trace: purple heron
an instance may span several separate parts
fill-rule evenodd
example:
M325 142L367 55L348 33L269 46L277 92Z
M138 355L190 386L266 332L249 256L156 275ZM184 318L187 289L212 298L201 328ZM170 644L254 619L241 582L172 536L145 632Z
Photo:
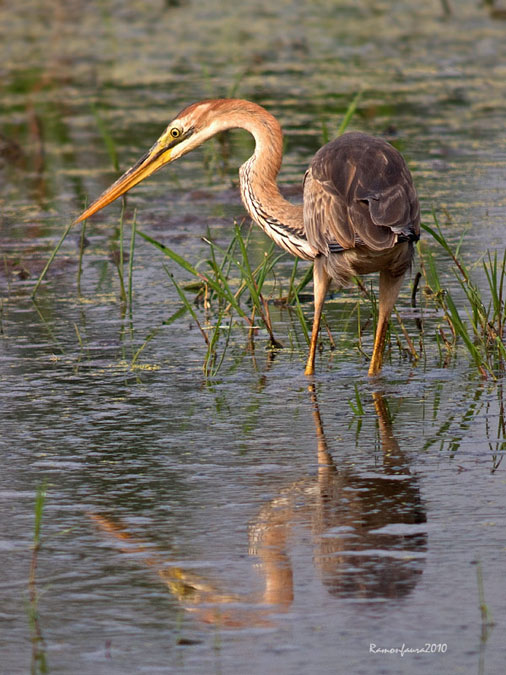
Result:
M198 102L181 111L147 153L115 182L78 217L77 223L91 216L163 166L185 155L219 132L233 128L243 128L255 138L255 152L239 169L241 197L250 216L279 246L296 256L314 262L314 315L312 333L305 373L313 375L322 309L330 281L334 280L341 287L350 282L350 277L379 272L379 313L369 375L374 376L380 372L388 321L404 277L413 260L414 244L420 235L420 208L411 175L401 154L386 141L358 132L347 133L328 143L316 153L304 177L303 204L293 204L282 198L276 180L282 161L282 130L276 118L256 103L238 99L217 99Z

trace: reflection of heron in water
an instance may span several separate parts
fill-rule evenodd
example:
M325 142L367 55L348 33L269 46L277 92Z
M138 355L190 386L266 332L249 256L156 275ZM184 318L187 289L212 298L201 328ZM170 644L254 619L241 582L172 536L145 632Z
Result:
M239 174L242 200L251 218L281 247L299 258L314 262L314 287L315 309L311 341L305 373L313 374L322 307L331 279L341 286L357 275L380 272L378 320L369 374L374 376L380 371L388 321L405 273L413 259L413 242L418 240L420 232L420 208L410 173L400 153L384 140L361 133L347 133L328 143L317 152L304 178L304 204L298 205L287 202L280 193L276 180L282 161L283 138L280 125L272 115L255 103L238 99L220 99L197 102L179 113L144 157L128 170L81 214L76 222L86 219L119 197L163 166L187 154L218 133L233 128L243 128L254 136L256 144L254 155L241 167Z
M153 547L134 536L123 526L100 515L91 515L99 527L124 543L124 551L128 553L144 552L143 562L155 570L184 608L203 621L233 627L270 624L269 614L290 609L294 596L292 564L290 557L290 542L297 528L310 529L312 534L314 563L328 591L341 597L378 599L399 598L408 594L418 581L427 539L422 525L426 520L416 478L409 473L408 461L394 437L386 403L380 394L373 394L383 458L382 470L372 475L361 476L350 470L338 470L328 450L320 416L315 390L312 384L310 389L317 440L318 475L297 481L281 491L277 497L263 507L250 529L250 553L255 556L264 579L263 591L249 595L220 590L218 584L153 552Z
M314 545L313 559L325 585L333 594L349 597L383 598L402 597L413 588L421 571L420 560L426 545L425 523L426 519L416 478L409 473L408 461L394 437L386 401L379 393L373 393L373 399L378 421L383 460L382 470L365 476L358 475L351 470L338 470L328 450L314 388L310 385L317 439L318 465L318 479L308 478L297 482L282 491L281 495L262 508L260 515L253 527L253 551L260 557L267 583L272 585L277 573L277 586L281 588L290 584L292 568L272 565L279 553L275 551L275 541L289 541L290 532L296 525L309 526L312 532Z

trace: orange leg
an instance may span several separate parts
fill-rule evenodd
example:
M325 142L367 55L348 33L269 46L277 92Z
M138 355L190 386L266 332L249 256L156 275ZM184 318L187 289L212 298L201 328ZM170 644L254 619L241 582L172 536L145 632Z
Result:
M398 295L403 279L403 275L399 277L393 277L387 272L383 271L380 273L379 290L379 313L374 345L373 352L368 373L369 376L374 376L381 372L384 347L389 318Z
M314 314L312 332L308 357L305 370L306 375L314 375L315 356L319 332L321 316L324 302L330 281L330 277L324 268L323 259L319 257L315 259L313 272L314 294Z

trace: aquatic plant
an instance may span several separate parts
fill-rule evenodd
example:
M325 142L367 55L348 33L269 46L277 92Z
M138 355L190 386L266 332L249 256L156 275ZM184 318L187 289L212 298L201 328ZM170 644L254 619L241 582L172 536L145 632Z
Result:
M482 264L488 286L483 292L472 278L471 269L465 262L460 252L464 234L456 247L452 247L446 238L438 221L437 214L433 211L434 227L422 223L423 229L427 232L452 261L452 272L464 294L465 304L455 300L453 293L440 278L433 248L427 243L420 243L419 248L422 273L425 281L425 296L442 311L444 324L437 327L436 338L442 350L446 351L448 359L455 354L457 347L461 343L465 346L475 366L484 378L490 377L494 379L506 369L506 313L505 304L506 282L506 250L501 259L497 253L488 251L485 255Z
M153 245L193 277L197 283L193 283L185 288L166 267L166 271L183 303L184 313L188 312L195 322L207 346L207 350L203 368L207 376L216 373L223 360L224 352L221 359L217 360L217 348L220 333L223 329L222 321L228 316L227 337L224 350L226 350L235 315L237 319L246 323L250 330L249 335L252 342L256 328L255 323L258 319L268 334L271 347L275 348L281 346L274 336L268 303L263 295L262 290L269 273L283 254L276 251L272 244L260 264L253 268L248 255L247 243L239 226L235 224L234 235L226 250L208 237L202 238L209 245L209 256L204 262L207 269L203 272L167 246L138 230L138 235ZM216 306L213 323L207 320L207 325L202 326L193 305L203 302L205 310L209 310L214 302ZM186 295L187 289L197 294L191 302Z
M42 518L46 495L46 484L44 482L37 487L34 508L34 529L32 551L28 585L29 589L29 594L28 615L31 632L32 650L32 658L31 671L33 674L38 673L47 673L48 671L44 640L41 632L39 611L38 607L39 599L39 594L37 590L37 583L36 579L37 575L38 556L41 545L41 540Z

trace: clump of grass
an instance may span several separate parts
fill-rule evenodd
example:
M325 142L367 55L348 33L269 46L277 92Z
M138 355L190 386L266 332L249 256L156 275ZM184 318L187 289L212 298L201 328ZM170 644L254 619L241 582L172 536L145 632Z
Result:
M213 324L209 320L203 326L194 307L195 301L187 298L187 290L178 282L170 271L166 270L183 304L184 313L188 312L193 319L204 339L207 349L203 370L207 376L215 374L221 365L230 337L233 324L236 319L248 325L251 343L259 322L269 335L269 340L271 348L281 348L281 344L274 336L268 303L262 291L269 273L282 255L276 252L272 244L261 263L253 268L248 253L247 246L249 235L245 238L240 228L236 223L233 239L225 250L209 238L203 238L209 247L209 256L204 262L206 269L202 271L194 266L179 254L143 232L137 231L140 236L157 248L194 278L194 282L186 288L197 293L196 300L202 298L206 313L214 304L215 308ZM217 352L220 334L225 329L225 342L220 359ZM228 316L228 326L224 327L223 322Z
M207 349L203 366L206 376L215 375L222 364L234 324L244 323L249 327L250 349L254 350L254 337L261 327L268 333L271 348L283 347L274 335L267 298L263 290L267 281L273 282L271 272L280 258L284 255L272 243L260 264L253 268L248 253L248 245L251 229L244 235L236 223L233 238L226 248L221 247L208 236L202 239L209 245L209 256L196 267L178 253L141 231L136 232L194 278L190 283L179 283L169 268L165 269L182 303L180 309L164 324L168 324L187 313L191 316L203 338ZM273 302L293 309L306 343L309 343L311 329L310 322L306 319L300 298L301 293L312 279L312 265L307 268L301 278L297 280L298 262L295 258L286 294L280 285L281 297L276 298ZM390 329L386 350L391 349L390 336L394 336L401 355L409 355L415 363L419 356L398 312L397 319L400 330ZM366 321L373 324L373 333L377 319L378 304L375 292L357 279L357 286L372 306L371 317ZM361 346L362 328L359 301L354 306L348 319L356 312L359 326L359 350L367 357ZM326 327L331 350L335 350L335 342L323 314L321 326ZM158 331L153 331L135 354L132 365L136 362L141 352ZM200 317L196 306L202 303L206 316ZM220 357L218 351L222 334L225 340Z
M496 253L487 252L482 264L488 286L484 293L473 280L470 270L460 254L461 240L455 248L449 244L440 226L436 213L433 213L434 227L423 225L424 230L437 242L452 262L452 271L464 295L466 302L463 308L459 309L451 291L443 285L437 267L433 250L427 246L419 246L422 271L426 285L425 293L442 312L446 326L439 326L436 339L442 350L446 351L448 357L454 355L458 344L462 343L468 351L475 366L483 377L495 379L506 371L506 310L505 306L506 290L506 250L500 259Z

